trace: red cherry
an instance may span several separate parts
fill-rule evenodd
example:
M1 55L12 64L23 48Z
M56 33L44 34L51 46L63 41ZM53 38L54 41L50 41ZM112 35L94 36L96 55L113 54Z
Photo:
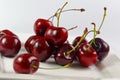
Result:
M29 74L35 73L38 69L39 67L39 62L38 58L33 55L28 53L23 53L25 54L21 54L14 59L13 68L16 73Z
M52 54L52 49L50 45L49 47L49 45L45 39L44 37L40 36L32 35L34 36L29 37L25 43L25 45L24 45L26 49L28 52L33 54L37 57L39 57L37 58L41 60L39 61L46 61Z
M95 51L91 45L84 43L82 43L78 49L77 52L77 58L82 65L87 67L92 65L96 63L97 61L98 56L96 51Z
M25 43L24 47L25 47L26 50L30 53L32 53L33 45L35 44L36 40L40 38L40 36L32 35L34 36L30 36Z
M12 57L16 56L19 51L21 47L21 43L19 39L18 38L18 37L5 34L3 34L0 38L0 53L4 56L8 57Z
M71 50L72 48L72 46L70 44L66 43L64 44L58 49L57 54L56 52L54 58L56 63L62 65L66 65L72 63L75 57L74 51L69 54L67 52Z
M34 54L37 58L38 56L38 59L42 62L46 61L52 54L52 49L47 42L44 37L40 37L40 38L36 40L32 48L34 48L32 50L32 54Z
M65 28L61 27L56 27L52 26L54 27L50 27L46 30L45 37L45 38L49 44L56 47L61 45L67 40L68 36L68 32Z
M48 20L44 19L37 19L34 24L34 30L35 34L40 36L44 36L45 33L47 28L50 26L53 26L52 22Z

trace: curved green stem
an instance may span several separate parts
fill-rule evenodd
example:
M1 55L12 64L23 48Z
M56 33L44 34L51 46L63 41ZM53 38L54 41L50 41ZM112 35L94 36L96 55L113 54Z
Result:
M73 64L70 63L63 66L60 66L51 68L39 67L40 68L39 69L52 70L60 69L64 68L68 68ZM31 67L35 68L39 68L35 66L34 66Z
M104 8L104 13L103 18L99 27L98 31L100 32L100 30L104 22L106 16L106 12L107 8L105 6Z
M70 9L64 10L60 13L71 11L77 11L84 12L86 10L83 8L79 9ZM55 17L55 15L56 17L58 13L60 9L60 8L55 12L56 13L47 19L50 20L50 19Z
M78 27L79 26L76 26L72 27L66 30L68 31L72 30Z
M61 13L63 9L68 3L67 1L62 7L61 9L60 7L60 11L57 16L57 27L59 27L60 19Z
M56 13L47 19L50 20L50 19L55 17L59 11L60 9L60 8L55 12Z
M77 11L84 12L86 10L82 8L80 9L71 9L63 10L62 13L64 12L73 11Z
M83 34L81 37L81 38L75 46L76 47L74 47L69 51L65 54L70 55L70 53L74 51L80 44L84 39L86 34L87 34L88 31L86 27Z

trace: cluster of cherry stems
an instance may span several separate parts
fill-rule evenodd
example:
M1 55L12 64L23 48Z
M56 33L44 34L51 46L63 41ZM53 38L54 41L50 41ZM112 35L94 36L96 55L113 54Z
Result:
M83 9L73 9L63 10L63 8L67 5L67 1L62 7L58 9L56 13L48 19L42 19L40 18L35 21L34 25L34 29L35 35L30 36L25 43L24 46L27 52L17 55L21 48L21 42L16 34L15 34L9 30L5 29L5 30L0 31L0 52L3 56L8 57L15 57L13 64L13 68L16 73L19 73L28 74L36 72L40 67L40 62L44 62L47 60L53 55L56 63L62 66L58 67L59 68L50 68L53 69L66 68L71 66L73 61L75 60L79 62L80 64L81 65L87 67L92 65L96 63L97 62L101 62L108 54L109 50L109 46L103 39L96 37L99 33L100 35L100 30L104 21L106 14L106 8L104 8L104 15L100 26L97 31L95 23L92 23L93 27L94 26L93 30L88 30L86 27L81 36L77 36L73 41L72 43L69 43L68 39L67 41L68 35L68 31L77 27L75 27L68 29L67 29L63 27L59 27L59 22L61 13L69 11L79 11L83 12L85 10ZM91 32L95 33L94 34L92 40L88 41L87 39L86 41L86 36ZM57 26L54 26L52 22L53 18L55 18L56 16L57 22Z

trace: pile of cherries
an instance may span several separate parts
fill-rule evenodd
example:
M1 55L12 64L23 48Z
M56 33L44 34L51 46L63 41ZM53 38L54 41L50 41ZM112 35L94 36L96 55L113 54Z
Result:
M34 29L35 35L30 36L25 43L24 46L27 52L19 55L15 57L13 64L13 68L15 72L20 73L28 74L36 72L38 70L40 62L44 62L50 58L52 56L54 56L55 63L56 63L64 67L69 67L70 65L68 64L72 64L74 60L77 60L82 65L86 67L88 67L96 63L96 62L100 62L108 55L109 51L109 46L103 39L95 37L99 34L100 34L100 30L104 21L106 14L106 8L104 8L104 15L100 26L97 31L95 23L92 23L93 27L94 26L93 30L89 30L88 32L88 28L85 28L82 35L75 38L71 44L68 40L68 30L64 27L60 27L59 25L59 21L61 13L65 11L62 9L66 6L67 2L49 19L43 19L40 18L35 21L34 25ZM8 53L12 57L16 55L16 52L17 54L19 50L21 45L19 40L17 36L11 32L6 31L2 31L3 34L0 34L0 51L3 55L8 56ZM86 40L86 36L90 33L94 33L93 37L90 41ZM57 19L57 26L54 26L53 22L50 19L56 17ZM78 9L82 11L85 9ZM7 44L12 44L10 45L5 45ZM75 9L70 9L73 10ZM70 10L65 10L68 11ZM12 45L12 49L11 47ZM15 55L13 55L14 53Z

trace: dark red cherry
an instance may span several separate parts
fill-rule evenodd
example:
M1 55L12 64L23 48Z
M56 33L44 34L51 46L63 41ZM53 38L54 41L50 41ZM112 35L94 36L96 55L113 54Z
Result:
M55 46L59 46L63 44L65 44L63 43L67 40L68 36L68 32L65 28L61 27L53 27L55 26L47 28L45 35L45 38L50 45Z
M44 36L45 33L47 28L50 26L53 26L52 22L48 20L44 19L37 19L34 24L34 30L35 34L40 36Z
M64 44L57 47L51 46L52 48L52 54L55 55L59 49L60 48L65 44L70 44L68 40L64 42Z
M81 64L86 67L90 66L96 63L97 61L98 56L97 53L91 45L84 43L82 43L78 49L76 55L77 53L77 58L80 63Z
M18 38L18 37L5 34L3 34L0 38L0 53L4 56L8 57L12 57L16 56L19 51L21 47L21 43L19 39Z
M33 46L35 43L37 39L42 38L40 36L32 35L34 36L30 36L26 41L24 45L25 49L30 53L32 53Z
M72 50L72 46L69 44L66 43L62 45L58 50L54 57L56 63L61 65L65 65L73 62L73 61L75 57L74 51L70 53L67 52L71 50Z
M107 41L106 43L103 39L99 38L95 38L93 43L91 44L92 46L96 51L98 53L98 57L99 61L103 60L108 54L109 52L109 48L110 50L108 43L107 45ZM95 41L95 45L94 43ZM90 42L91 42L91 41L90 40Z
M29 74L35 73L38 69L39 67L39 62L38 58L33 55L28 53L23 53L25 54L21 54L17 56L14 60L13 64L13 68L16 73Z
M35 41L33 47L32 46L33 50L32 48L32 54L36 56L37 58L38 56L38 59L42 62L46 61L52 54L52 49L47 42L44 37L41 37Z

